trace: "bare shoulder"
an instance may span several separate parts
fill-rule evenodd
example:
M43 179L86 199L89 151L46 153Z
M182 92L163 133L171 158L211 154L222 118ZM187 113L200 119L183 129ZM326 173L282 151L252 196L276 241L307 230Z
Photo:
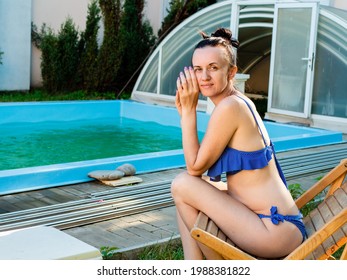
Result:
M243 106L245 105L241 103L243 102L244 103L241 99L236 96L229 96L220 101L220 102L215 108L214 112L213 112L216 116L218 115L228 119L232 118L234 120L240 116L241 111L243 111Z
M220 103L216 106L216 110L225 111L230 111L232 112L236 110L239 110L240 108L241 102L240 104L240 99L235 96L229 96L220 101Z

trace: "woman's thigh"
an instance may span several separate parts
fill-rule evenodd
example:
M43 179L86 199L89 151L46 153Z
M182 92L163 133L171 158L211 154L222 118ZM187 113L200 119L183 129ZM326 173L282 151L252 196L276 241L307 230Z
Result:
M232 229L231 233L236 232L244 232L249 226L253 228L257 226L260 230L265 232L266 228L263 223L256 214L239 201L235 199L227 193L218 189L199 177L192 176L186 173L182 173L173 181L172 188L172 192L175 202L180 203L180 201L192 207L205 213L206 214L217 223L217 225L228 231L229 228Z

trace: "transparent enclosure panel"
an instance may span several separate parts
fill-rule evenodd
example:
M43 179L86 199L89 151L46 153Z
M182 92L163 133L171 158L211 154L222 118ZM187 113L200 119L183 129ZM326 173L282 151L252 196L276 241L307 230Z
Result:
M311 8L286 8L284 9L279 9L276 43L274 69L272 108L303 113L304 111L305 92L307 71L307 61L301 59L308 56L311 20Z
M347 30L340 25L325 16L321 15L319 19L316 58L314 83L312 105L312 113L320 115L339 117L347 117L347 93L346 95L347 86ZM347 12L345 12L345 19L347 22Z
M157 93L158 75L159 54L159 51L153 58L149 65L148 66L146 72L143 76L138 86L137 90L140 91L153 93Z

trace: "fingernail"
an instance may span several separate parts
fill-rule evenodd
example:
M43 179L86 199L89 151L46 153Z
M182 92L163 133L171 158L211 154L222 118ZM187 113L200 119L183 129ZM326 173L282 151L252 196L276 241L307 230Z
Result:
M185 67L184 66L184 70L187 70L189 68Z

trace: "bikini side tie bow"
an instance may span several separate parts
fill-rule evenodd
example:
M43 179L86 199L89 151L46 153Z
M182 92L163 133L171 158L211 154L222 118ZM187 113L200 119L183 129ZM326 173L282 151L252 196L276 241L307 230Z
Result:
M273 224L278 225L280 221L281 222L285 222L283 221L285 220L283 215L279 214L278 215L278 210L276 206L272 206L270 210L271 216L270 215L271 219L271 220Z

